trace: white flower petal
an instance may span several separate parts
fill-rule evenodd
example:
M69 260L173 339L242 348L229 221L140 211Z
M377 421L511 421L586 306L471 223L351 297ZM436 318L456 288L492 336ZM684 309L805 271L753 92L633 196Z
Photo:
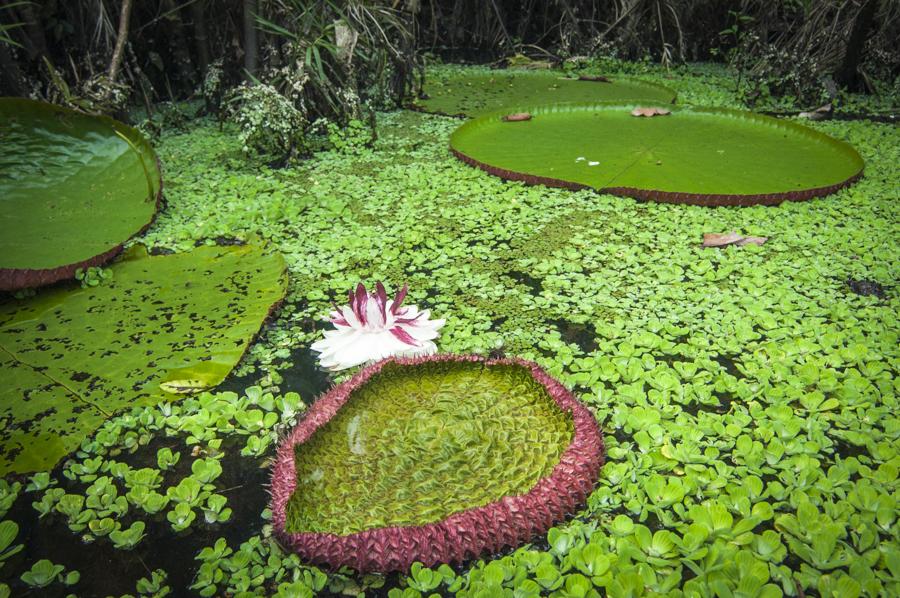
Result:
M333 329L324 331L323 338L313 343L311 349L319 353L319 361L322 366L334 370L341 370L392 356L409 356L433 354L438 350L433 340L438 337L438 331L445 323L444 319L430 320L430 310L420 310L414 305L404 305L396 315L391 313L393 299L387 299L383 315L373 295L369 294L365 312L366 324L364 325L349 306L341 306L338 311L331 314L332 319L339 317L345 319L348 325L338 325ZM395 328L400 330L416 344L412 345L398 338L392 332ZM398 318L409 322L397 322Z

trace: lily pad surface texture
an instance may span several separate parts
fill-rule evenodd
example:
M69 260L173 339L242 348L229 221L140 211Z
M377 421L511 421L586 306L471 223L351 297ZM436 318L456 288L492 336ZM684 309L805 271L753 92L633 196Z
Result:
M120 251L123 243L149 226L156 212L162 188L160 169L152 148L137 130L107 117L90 116L65 108L27 99L0 98L0 290L10 290L47 284L74 277L76 269L106 263Z
M536 105L566 103L614 102L618 103L641 102L673 103L676 98L675 92L664 86L626 77L610 77L608 81L584 80L568 76L560 71L528 71L502 70L486 73L454 73L428 79L423 90L427 98L416 101L416 106L427 112L475 117L512 105L525 104Z
M407 570L416 560L430 566L440 562L458 561L529 540L533 535L546 531L584 500L598 478L604 451L598 425L588 410L537 365L523 360L485 360L479 357L444 356L382 360L322 396L279 449L272 482L274 524L285 543L309 561L338 567L346 565L361 571Z
M150 257L142 247L135 247L112 267L112 281L94 288L51 288L26 301L9 299L0 304L0 378L5 382L0 392L0 474L46 470L71 451L109 416L123 409L176 398L162 388L208 388L220 383L237 363L273 307L282 300L286 287L285 265L280 255L271 255L251 246L201 247L188 253Z
M715 108L672 108L671 114L645 118L630 115L635 106L593 105L528 107L517 106L467 122L453 133L450 146L457 158L506 179L577 189L590 188L603 192L649 200L702 205L738 205L777 204L787 200L801 200L828 195L860 178L864 164L854 147L798 124L746 112ZM509 112L528 112L534 117L526 122L504 122L501 118Z

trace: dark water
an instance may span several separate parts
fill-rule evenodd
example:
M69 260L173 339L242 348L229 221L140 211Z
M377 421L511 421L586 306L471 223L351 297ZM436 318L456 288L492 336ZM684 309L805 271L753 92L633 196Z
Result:
M244 437L230 436L223 441L222 448L227 454L222 460L223 472L216 482L218 492L228 498L228 506L233 509L232 520L223 524L206 525L200 512L190 528L179 534L173 533L166 517L167 508L151 517L133 505L120 521L125 529L138 519L146 522L145 536L132 551L116 550L108 538L100 538L89 544L82 541L81 536L69 530L64 514L52 513L41 519L30 503L36 499L35 494L22 492L7 517L19 523L20 531L16 541L26 546L0 569L0 580L10 585L14 596L65 596L71 591L82 597L134 594L136 581L142 577L150 577L150 571L160 568L169 573L167 582L175 591L190 586L197 566L194 557L203 547L212 545L220 537L224 537L232 548L261 531L263 521L259 516L268 503L269 473L262 460L241 457L239 453L245 442ZM115 459L135 467L156 467L156 450L167 446L180 449L183 454L174 471L165 472L164 487L175 483L190 474L191 458L185 452L184 437L158 437L132 455L120 455ZM69 589L58 583L39 590L30 590L17 577L39 559L47 559L81 573L81 580ZM85 487L62 477L62 465L52 472L54 478L61 480L60 486L73 493L84 493Z
M240 452L246 441L246 436L232 435L224 438L222 446L225 455L221 461L223 472L216 481L217 493L226 496L233 513L230 521L220 524L206 524L201 511L194 509L198 516L186 531L175 534L166 518L167 508L152 517L130 504L128 513L118 521L126 528L139 519L146 523L145 536L132 551L116 550L108 538L99 538L91 543L82 542L82 533L75 534L69 529L64 514L52 513L39 520L38 513L31 505L42 493L25 493L26 476L22 477L23 490L5 518L18 522L20 528L16 543L24 543L24 549L0 567L0 581L10 585L13 596L63 597L72 592L82 597L135 594L136 580L149 576L154 569L162 569L168 573L167 583L173 590L173 596L190 595L188 590L200 563L193 559L202 548L213 545L218 538L225 538L232 550L261 531L264 522L260 515L268 504L269 469L265 461L274 454L274 446L261 458L241 457ZM297 391L308 404L329 387L331 378L317 367L315 359L308 349L297 349L292 355L293 365L279 373L283 376L282 392ZM191 474L191 458L183 436L169 437L159 435L132 454L117 455L114 460L126 463L133 468L156 467L156 451L164 447L178 449L183 455L173 470L164 473L161 491ZM44 589L29 589L18 577L39 559L47 559L81 573L80 581L69 588L57 582ZM254 383L252 376L229 378L215 390L240 392ZM51 474L67 492L85 494L86 486L63 478L61 463ZM119 494L124 495L124 484L119 483Z

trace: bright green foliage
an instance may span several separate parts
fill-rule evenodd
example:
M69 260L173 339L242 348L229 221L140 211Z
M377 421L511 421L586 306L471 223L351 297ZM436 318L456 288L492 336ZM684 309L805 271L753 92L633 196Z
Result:
M181 454L176 451L172 451L168 446L157 450L157 465L162 470L167 470L172 468L179 462Z
M115 547L119 549L128 550L132 549L142 540L145 535L144 531L146 526L143 521L135 521L129 528L112 531L109 535L109 537Z
M843 182L863 170L863 161L852 147L803 126L755 114L721 109L673 109L669 116L637 117L630 115L634 106L587 104L562 106L517 104L505 111L491 113L462 125L451 137L451 147L491 167L585 185L597 189L620 187L701 194L757 194L780 193L823 187ZM524 122L503 122L500 117L508 112L528 111L534 118Z
M0 445L0 472L24 472L49 467L74 448L107 417L125 407L172 399L160 389L161 382L200 378L208 387L218 384L236 364L273 305L281 299L286 285L283 259L250 246L221 248L204 247L185 254L151 257L138 247L111 268L116 273L113 282L86 289L53 288L25 301L9 300L0 304L0 372L5 384L0 393L0 413L10 426Z
M58 580L63 580L62 573L66 570L64 566L55 564L45 558L36 562L29 571L22 574L21 579L25 584L33 588L43 588Z
M253 393L202 393L179 401L136 408L108 420L82 446L78 459L133 453L152 464L155 451L140 443L156 431L169 437L182 461L230 436L277 438L303 407L293 394L291 349L307 346L322 333L316 321L358 281L410 282L410 301L449 318L440 338L441 351L486 352L495 348L538 361L588 402L604 429L609 458L585 510L550 534L550 551L536 545L441 572L441 586L423 594L411 588L411 576L363 576L308 567L272 543L268 511L252 522L235 514L224 526L247 541L211 542L190 566L194 592L209 596L250 592L296 596L366 592L380 582L391 595L530 596L565 592L568 576L588 577L597 592L611 596L814 596L900 596L900 544L897 540L898 440L900 250L896 216L900 128L864 121L821 121L807 126L853 145L866 160L866 177L830 198L769 208L723 209L646 204L607 195L510 184L469 167L449 155L446 142L459 120L415 113L381 114L375 147L352 154L326 153L290 169L274 170L244 158L235 128L208 120L194 121L187 132L165 132L158 149L166 168L169 206L145 237L149 243L187 252L206 238L266 236L284 255L292 278L282 314L251 348L241 372L254 376ZM640 76L677 88L680 101L738 108L731 81L718 68L690 65L665 71L635 64ZM701 234L730 231L771 237L765 246L702 250ZM41 528L57 517L54 506L68 490L51 487L23 498L35 502ZM250 432L241 428L234 414L254 409L279 414L276 425ZM844 282L865 277L886 286L886 298L855 295ZM22 489L0 480L0 506ZM827 560L843 563L830 570L813 564L837 539ZM197 505L193 528L203 529L208 497ZM9 560L2 571L16 581L33 563L14 570ZM128 512L165 531L169 522L155 523L138 507ZM181 481L167 472L161 495ZM831 536L815 541L806 524ZM28 542L22 530L12 546Z
M626 77L613 77L610 82L585 81L571 78L561 71L540 71L534 72L510 70L483 72L468 70L436 71L426 82L423 90L429 98L416 101L426 111L455 115L477 116L512 105L526 104L533 105L561 103L611 101L624 103L633 102L654 102L668 104L675 100L675 93L666 87Z
M166 162L179 164L170 198L175 209L164 214L147 238L176 250L187 250L199 239L224 235L246 239L262 233L284 253L292 276L284 315L253 347L243 372L255 374L264 388L291 389L278 373L292 367L289 348L308 345L322 333L308 325L328 312L330 301L361 280L409 281L413 301L449 318L440 340L440 350L457 352L503 350L540 362L592 407L604 429L610 456L586 510L562 530L574 536L570 550L593 535L610 562L608 573L592 576L621 593L710 592L703 579L716 576L736 593L736 553L746 551L770 567L766 585L796 597L798 583L807 595L854 580L871 596L900 593L900 547L882 499L897 492L898 297L895 288L900 260L893 206L898 202L896 164L900 162L900 129L863 121L823 121L806 126L855 146L866 161L866 175L859 183L828 198L770 208L712 209L641 203L607 195L510 184L460 163L446 151L447 139L459 120L401 112L380 116L377 145L356 155L323 153L299 169L272 170L243 160L235 132L204 121L188 134L168 134L159 149ZM843 539L860 558L832 571L820 570L798 557L774 522L778 516L796 514L801 494L848 531ZM514 555L515 567L502 589L539 584L546 594L562 589L570 572L588 577L586 558L525 548ZM738 107L725 80L711 69L673 69L671 84L694 103ZM701 233L731 231L771 237L763 248L700 249ZM439 589L475 596L484 587L478 562ZM868 278L889 287L886 299L854 295L844 280ZM707 531L707 517L691 508L706 501L711 522L725 510L733 517L729 530ZM743 564L746 588L758 586L760 567ZM192 412L191 419L228 434L217 417L202 418ZM234 575L218 567L220 593ZM663 530L677 535L675 558L670 548ZM209 193L224 199L210 206Z
M0 479L0 518L4 517L17 498L21 489L21 482L13 482L11 483L4 479Z
M167 575L164 570L158 569L151 572L150 578L141 578L136 585L136 589L139 596L152 596L155 598L163 598L171 593L171 588L166 585Z
M19 532L19 525L13 521L5 520L0 523L0 567L2 567L5 561L22 550L23 546L22 544L15 545L13 544Z
M3 151L0 155L0 206L0 268L19 269L49 269L82 262L119 246L149 223L155 211L161 179L154 151L137 130L106 117L91 116L57 106L25 99L3 98L0 102L0 134L3 140Z
M450 514L528 492L540 479L549 475L573 436L572 417L561 410L527 368L516 365L493 365L462 363L429 363L412 366L388 366L353 393L335 417L318 429L308 441L295 447L297 486L287 506L287 529L292 532L312 531L345 535L372 528L426 524L444 519Z

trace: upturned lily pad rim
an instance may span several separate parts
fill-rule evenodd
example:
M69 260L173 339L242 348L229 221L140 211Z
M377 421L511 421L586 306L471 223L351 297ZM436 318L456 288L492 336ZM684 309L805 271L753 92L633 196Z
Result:
M619 81L646 86L671 95L671 99L668 103L654 100L646 100L650 104L662 104L675 105L678 101L678 96L675 90L667 86L638 77L630 76L610 76L609 81L603 82L584 80L577 77L568 77L566 71L553 70L549 71L538 71L510 68L498 72L503 73L515 72L514 76L525 77L548 77L548 73L556 73L558 78L585 83L602 84L615 83ZM415 99L406 104L407 109L422 113L455 118L472 120L486 117L494 113L503 114L516 111L504 107L492 112L474 116L463 112L452 113L430 108L417 102ZM611 100L596 100L596 104L620 105L624 103L621 98ZM556 105L579 104L571 102L561 102Z
M443 354L423 357L385 359L365 368L348 380L332 388L313 403L305 417L283 441L278 449L273 467L271 489L271 509L275 532L284 545L312 563L338 568L348 566L360 572L407 571L415 561L430 567L443 562L457 562L526 542L535 535L545 532L586 500L598 478L605 454L601 431L592 413L561 384L537 364L520 358L489 359L476 355ZM287 505L296 487L295 446L306 442L315 431L335 416L355 391L389 364L408 366L443 362L520 366L529 370L561 410L570 413L573 419L574 435L550 475L540 479L526 494L505 497L483 506L459 511L438 522L424 525L381 527L345 535L314 532L291 533L286 530ZM517 525L499 525L513 520Z
M128 241L141 235L153 224L162 204L164 182L162 172L162 164L149 142L146 142L149 150L153 155L159 175L159 184L155 199L154 209L148 221L129 237L105 251L87 259L51 268L0 268L0 291L13 291L50 285L61 281L74 279L77 270L104 265L121 253ZM10 101L19 102L25 105L48 105L50 109L84 118L88 117L108 124L114 132L123 132L130 139L136 138L146 141L139 130L106 115L91 115L63 106L26 98L0 96L0 101Z
M714 207L741 207L757 205L777 205L787 201L802 201L829 195L858 181L864 174L864 160L850 144L798 123L751 112L719 107L703 107L684 105L675 107L656 102L641 104L624 104L612 102L596 102L592 103L567 103L533 106L515 105L491 112L465 122L451 134L449 149L453 155L465 163L507 180L520 181L530 185L541 185L577 190L591 189L599 193L604 193L646 201ZM665 107L672 113L649 118L668 118L681 112L687 112L726 115L758 121L762 124L782 127L801 135L808 136L842 151L858 164L858 171L842 181L826 186L772 193L728 194L712 193L682 192L621 186L603 187L599 188L576 182L506 169L482 162L453 147L454 139L461 133L478 126L485 121L498 119L507 114L515 112L529 112L534 116L563 110L620 109L630 111L639 106L644 107Z

